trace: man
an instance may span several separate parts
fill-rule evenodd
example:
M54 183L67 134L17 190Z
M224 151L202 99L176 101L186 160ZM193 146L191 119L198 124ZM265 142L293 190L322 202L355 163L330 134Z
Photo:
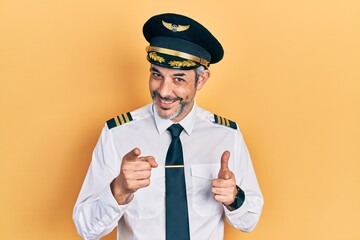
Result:
M118 239L165 239L169 240L182 239L202 240L213 239L223 239L224 225L224 217L234 227L243 231L252 231L259 219L263 203L263 198L259 188L248 151L236 123L206 111L197 106L195 100L196 92L202 88L210 77L209 65L221 61L223 54L223 48L213 35L199 23L187 17L175 14L162 14L150 18L143 27L144 36L150 44L147 48L147 58L150 63L150 71L149 86L153 103L137 110L120 115L107 121L94 151L91 164L74 209L73 217L79 233L84 239L99 239L118 226Z

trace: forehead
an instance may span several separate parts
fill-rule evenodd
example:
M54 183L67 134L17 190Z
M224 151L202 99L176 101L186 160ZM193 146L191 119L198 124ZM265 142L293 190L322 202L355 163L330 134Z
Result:
M177 69L167 68L151 64L150 70L153 71L157 72L163 75L176 75L191 76L195 74L195 71L193 70L185 70Z

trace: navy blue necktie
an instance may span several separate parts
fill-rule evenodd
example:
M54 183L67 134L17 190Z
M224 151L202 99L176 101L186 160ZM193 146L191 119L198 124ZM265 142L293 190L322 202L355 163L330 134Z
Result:
M180 139L180 134L183 130L183 127L179 124L174 124L167 129L171 133L172 141L169 147L166 157L165 180L166 178L166 240L190 240L189 228L188 209L187 204L186 187L184 173L182 145Z

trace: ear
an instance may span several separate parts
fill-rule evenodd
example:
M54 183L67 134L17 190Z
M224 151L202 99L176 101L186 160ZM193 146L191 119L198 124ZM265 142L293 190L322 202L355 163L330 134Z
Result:
M207 68L206 70L204 70L202 74L198 76L198 80L196 88L197 90L201 90L202 88L210 77L210 72Z

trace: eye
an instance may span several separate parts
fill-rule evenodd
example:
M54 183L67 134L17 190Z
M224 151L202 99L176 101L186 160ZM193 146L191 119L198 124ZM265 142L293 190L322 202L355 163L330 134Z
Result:
M156 72L152 72L151 75L155 78L159 78L162 76L160 74Z
M174 80L177 82L182 82L186 80L180 77L176 77Z

